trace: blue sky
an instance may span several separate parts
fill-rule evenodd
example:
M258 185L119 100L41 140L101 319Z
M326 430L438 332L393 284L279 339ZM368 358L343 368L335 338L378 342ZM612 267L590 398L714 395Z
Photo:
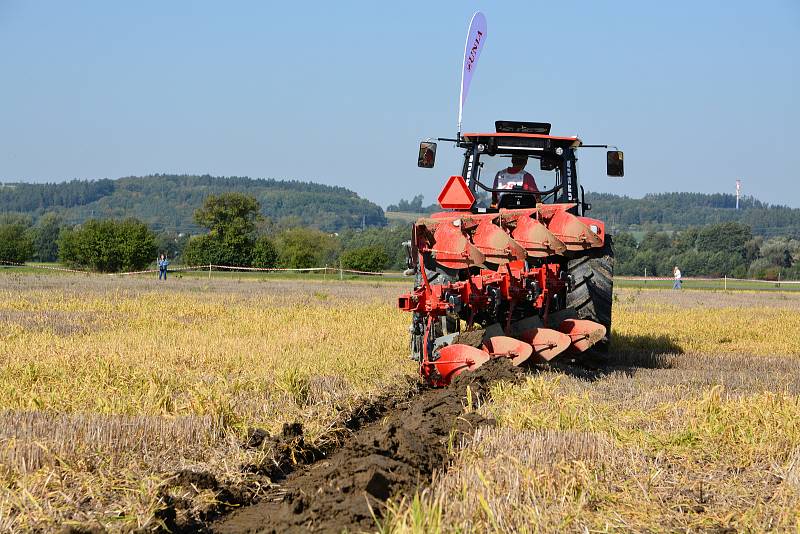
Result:
M487 14L488 36L465 108L464 131L491 130L495 119L551 121L554 133L581 135L586 143L612 143L625 150L626 178L605 177L603 151L584 151L579 168L586 189L633 195L664 191L733 192L735 178L742 178L744 191L765 201L800 207L800 153L795 135L800 124L800 3L795 0L673 2L336 2L75 2L0 0L0 181L54 181L162 173L201 173L309 180L345 186L383 205L422 192L431 203L449 175L460 172L458 151L442 143L435 170L416 168L416 145L420 138L455 135L461 61L468 22L476 8Z

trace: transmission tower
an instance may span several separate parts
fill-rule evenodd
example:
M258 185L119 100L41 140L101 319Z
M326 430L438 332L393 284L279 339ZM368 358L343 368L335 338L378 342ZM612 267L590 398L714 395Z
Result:
M736 179L736 210L740 209L739 208L739 203L741 191L741 180Z

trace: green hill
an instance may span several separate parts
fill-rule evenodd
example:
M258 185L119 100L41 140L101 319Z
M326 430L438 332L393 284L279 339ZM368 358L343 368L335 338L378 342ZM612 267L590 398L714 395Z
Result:
M611 194L586 192L586 200L593 208L586 215L605 221L613 232L625 231L640 235L647 231L675 231L697 226L730 222L742 223L751 227L754 234L766 237L782 236L800 238L800 209L771 205L750 197L740 199L740 209L736 211L736 199L732 194L674 193L647 194L642 198L633 198ZM410 201L404 199L386 209L389 220L412 220L419 215L440 210L437 204L422 206L422 196L418 195Z
M147 223L155 230L197 233L201 231L192 221L193 211L200 206L207 195L237 190L255 196L261 204L263 215L284 226L309 226L332 232L367 227L379 227L387 225L387 216L379 206L345 188L298 181L183 175L154 175L150 176L41 184L19 183L0 185L0 213L18 213L38 219L45 212L59 212L69 225L91 218L118 218L135 217ZM717 223L736 222L748 224L755 235L800 237L800 209L771 205L749 197L741 199L739 211L735 209L735 196L728 194L673 193L649 194L641 198L587 192L586 199L593 205L589 215L605 221L614 232L671 231ZM416 218L415 212L429 212L439 206L422 206L422 195L388 208L392 221L407 222Z
M261 202L262 214L275 222L286 221L331 232L365 226L385 226L387 222L381 207L345 188L305 182L241 177L222 177L183 175L152 175L143 177L127 177L114 180L78 181L43 184L19 183L0 185L0 213L20 213L37 218L46 212L59 212L67 223L79 223L90 218L118 218L135 217L147 223L157 231L198 232L202 230L191 221L194 210L200 206L207 195L233 191L254 195Z
M767 204L752 197L741 198L739 211L735 209L736 203L735 195L728 194L674 193L649 194L640 199L604 193L586 193L586 199L592 206L589 216L603 220L616 231L656 230L661 231L680 230L688 227L730 222L742 223L751 227L754 234L769 237L777 236L800 237L800 209Z

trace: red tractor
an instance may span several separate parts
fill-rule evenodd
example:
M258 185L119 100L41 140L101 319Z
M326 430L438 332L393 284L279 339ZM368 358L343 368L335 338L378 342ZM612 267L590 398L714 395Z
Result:
M491 358L506 357L517 365L529 360L543 363L564 354L578 354L591 348L605 350L610 339L614 258L611 239L601 221L584 216L590 207L578 182L575 153L579 147L607 147L603 145L582 145L580 138L551 136L549 123L497 121L495 133L464 133L456 139L438 139L453 142L465 151L461 175L451 177L439 196L439 205L445 210L417 220L407 246L409 272L415 274L414 290L398 298L399 308L412 313L411 336L411 356L419 361L421 377L433 386L445 386L463 370L473 370ZM611 176L623 176L623 153L617 150L607 151L607 173ZM436 142L421 142L418 165L427 168L434 167ZM535 180L524 168L529 159L540 162ZM554 183L550 189L540 188L536 183Z

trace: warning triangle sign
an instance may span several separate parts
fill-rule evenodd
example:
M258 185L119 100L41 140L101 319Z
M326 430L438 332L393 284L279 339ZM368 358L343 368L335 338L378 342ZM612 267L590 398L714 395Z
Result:
M457 209L466 210L471 208L475 201L475 197L468 187L462 176L451 176L447 183L442 190L438 198L439 205L445 209Z

